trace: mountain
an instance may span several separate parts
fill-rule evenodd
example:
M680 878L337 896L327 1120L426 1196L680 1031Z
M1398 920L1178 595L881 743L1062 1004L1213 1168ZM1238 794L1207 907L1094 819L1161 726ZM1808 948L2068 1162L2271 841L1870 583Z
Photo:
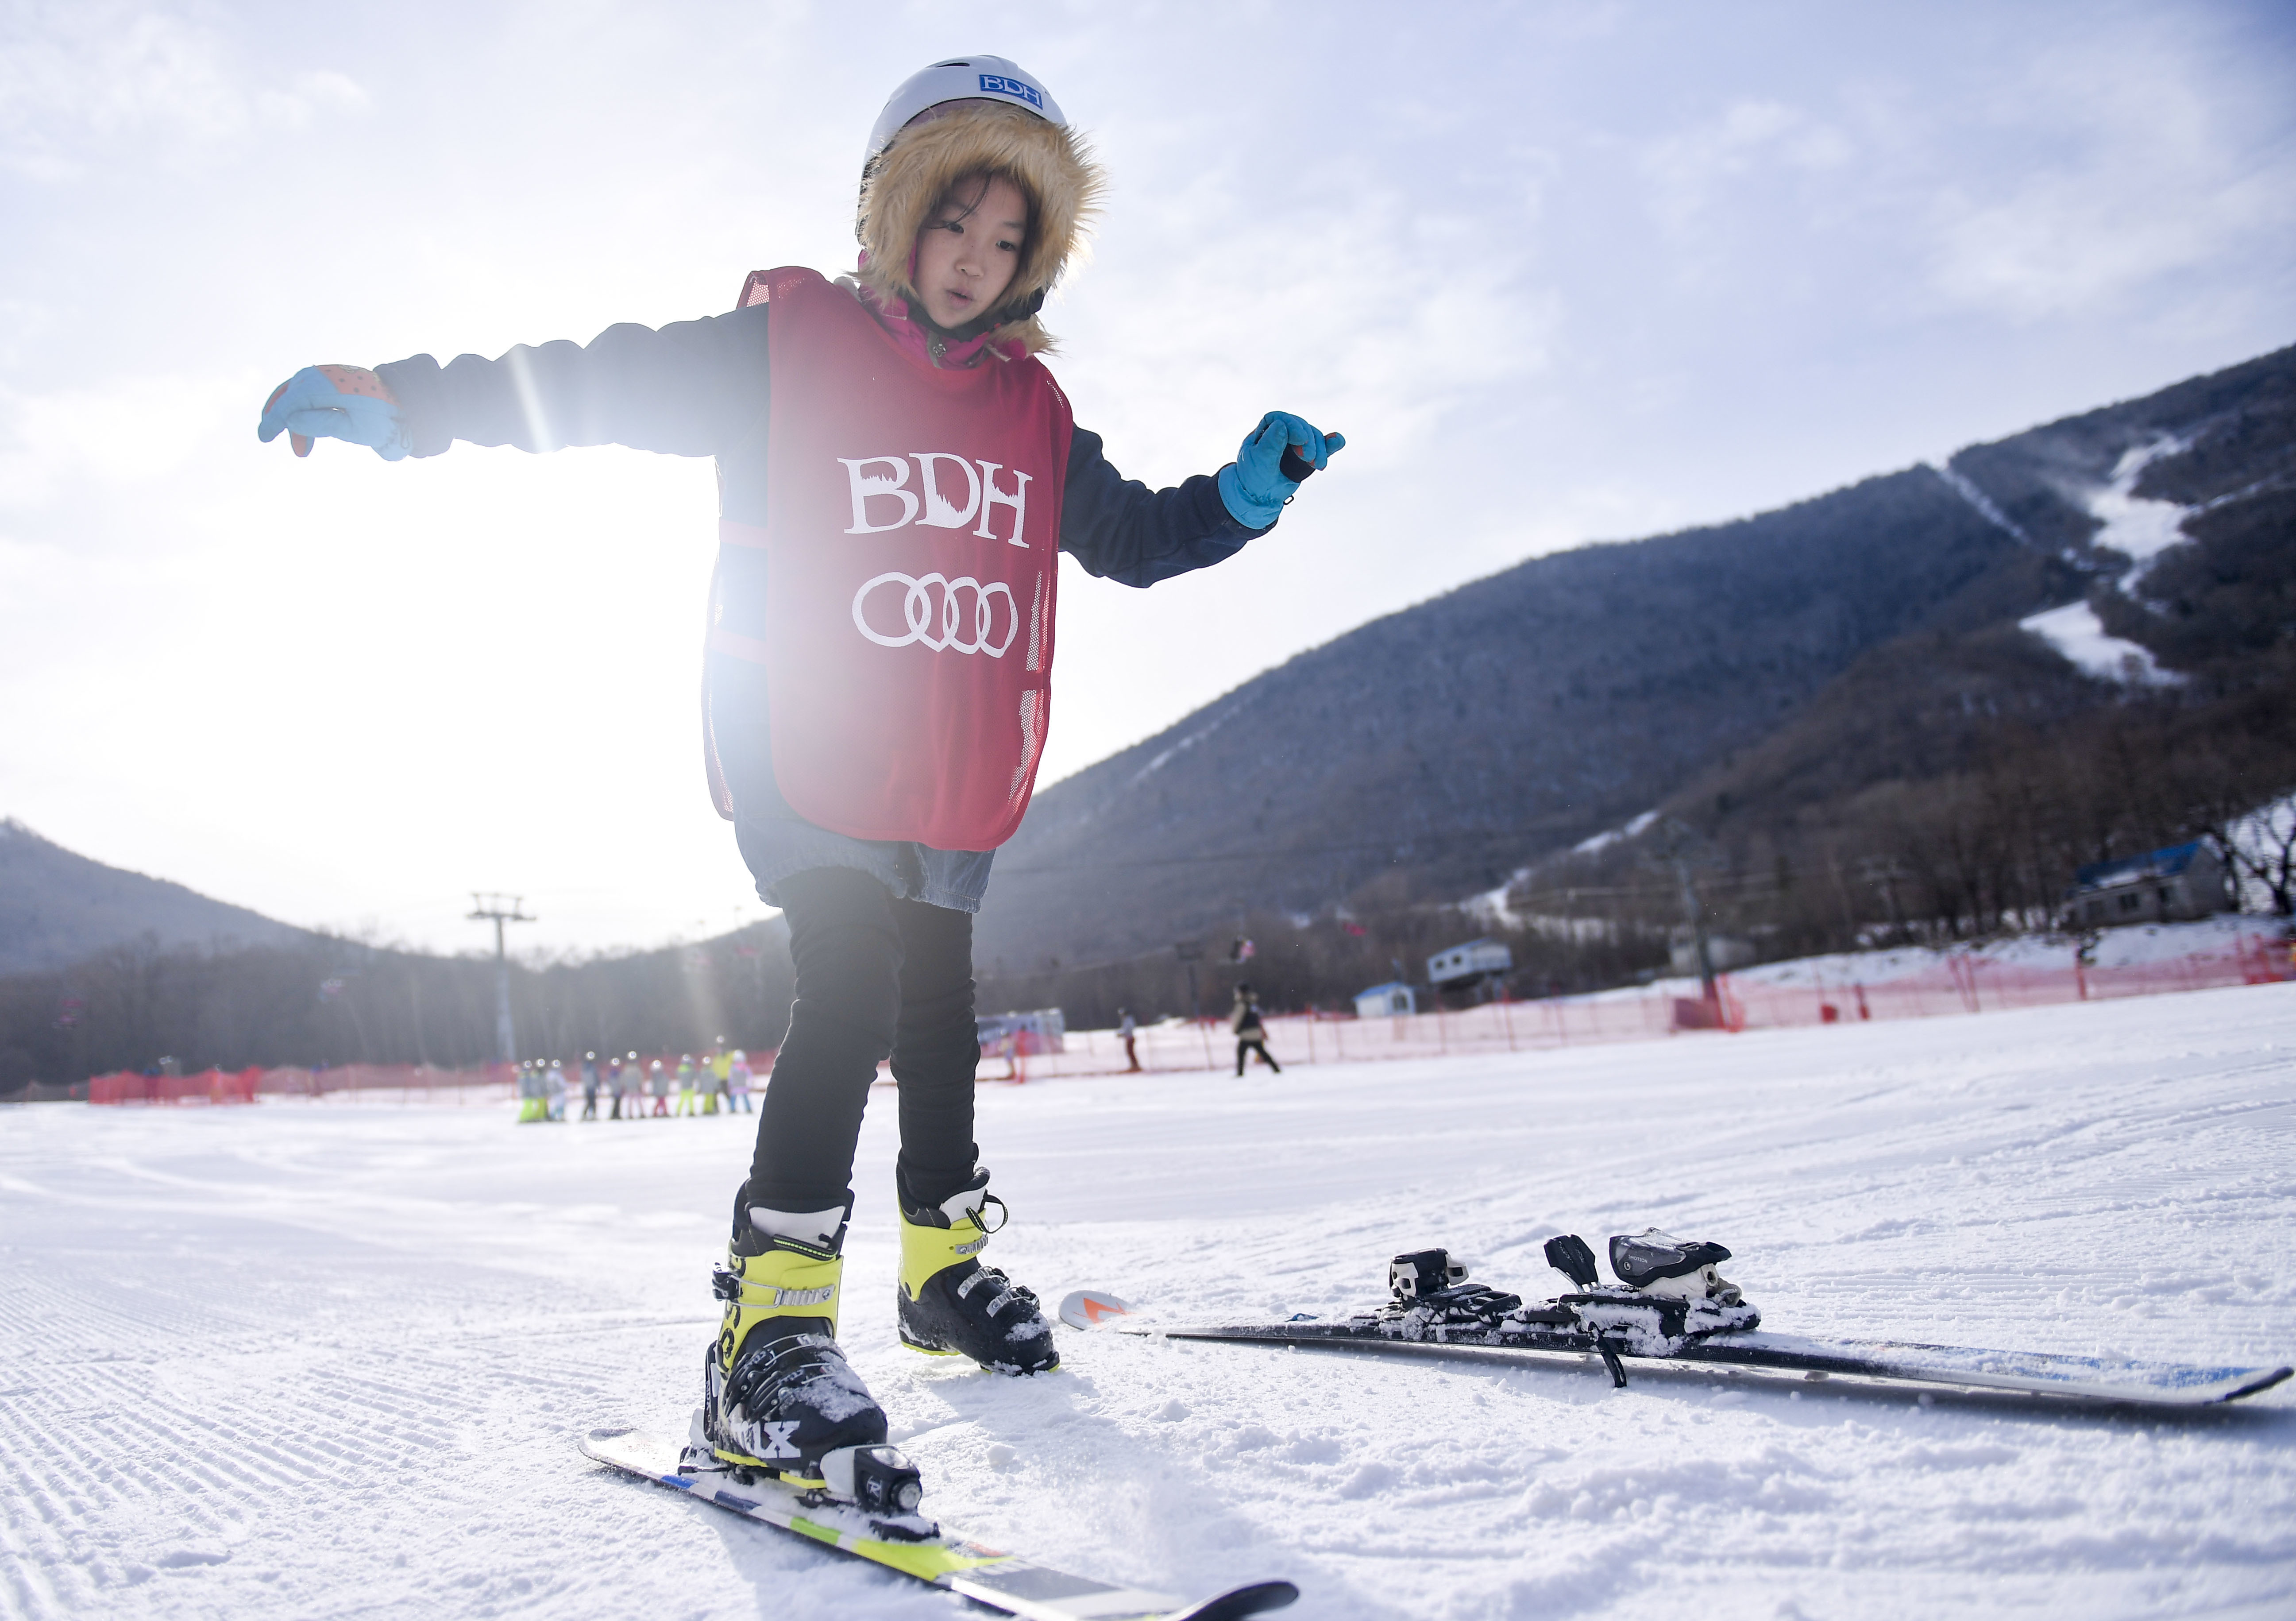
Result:
M0 819L0 975L38 972L78 962L106 948L153 935L160 945L286 944L308 939L306 933L245 909L215 901L178 885L98 863L54 844L13 819Z
M2249 704L2247 724L2269 725L2253 694L2284 679L2296 631L2289 544L2296 493L2296 348L2183 384L1739 522L1542 556L1359 628L1252 679L1156 736L1045 790L998 861L975 948L990 972L1119 959L1234 926L1248 913L1321 914L1485 892L1648 810L1665 808L1719 838L1751 818L1824 822L1878 787L1962 770L2012 722L2046 735L2072 718L2130 702ZM2152 660L2149 687L2095 658Z
M2295 734L2282 703L2296 669L2296 350L2288 351L1957 454L1945 472L2036 560L2053 555L2071 588L2057 598L2054 635L2026 629L2010 597L1926 634L1872 647L1812 705L1791 717L1759 745L1678 787L1667 808L1718 829L1760 821L1774 828L1816 815L1838 821L1844 802L1885 783L1935 782L1982 759L1981 737L2008 730L2028 749L2072 745L2111 752L2138 731L2158 735L2132 758L2087 761L2095 773L2161 774L2165 753L2214 748L2232 757L2214 777L2218 814L2274 797ZM2148 659L2154 673L2134 686L2069 661L2100 646ZM2206 796L2189 771L2184 792ZM2102 798L2092 782L2070 791ZM2171 806L2164 821L2197 811Z

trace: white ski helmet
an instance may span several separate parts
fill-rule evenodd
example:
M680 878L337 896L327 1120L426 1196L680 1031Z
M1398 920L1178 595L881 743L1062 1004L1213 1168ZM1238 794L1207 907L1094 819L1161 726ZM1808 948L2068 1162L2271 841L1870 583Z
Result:
M901 129L921 113L936 105L955 101L987 100L1020 107L1062 128L1068 122L1048 89L1010 59L985 53L936 62L906 79L893 93L873 127L865 155L865 171L883 152Z
M973 324L1032 355L1049 349L1054 341L1036 316L1047 293L1078 254L1106 183L1086 143L1043 86L1008 58L975 55L936 63L904 81L886 104L872 132L857 202L856 235L863 251L856 274L859 283L882 299L908 300L917 296L908 279L920 232L950 186L967 176L1004 175L1019 186L1031 205L1030 229L1003 305Z

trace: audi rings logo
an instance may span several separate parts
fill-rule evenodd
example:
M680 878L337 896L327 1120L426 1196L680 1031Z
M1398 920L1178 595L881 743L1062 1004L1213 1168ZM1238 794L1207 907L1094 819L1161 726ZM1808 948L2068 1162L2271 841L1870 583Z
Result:
M1016 637L1021 621L1011 588L1003 582L981 583L969 575L951 580L936 572L919 578L896 572L879 574L861 585L853 601L852 618L859 631L873 643L891 648L920 644L931 650L1003 657ZM883 588L898 588L903 629L900 634L884 634L869 622L873 602L882 617L890 607L892 593ZM992 640L1001 620L1002 639ZM996 603L1002 598L1001 616Z

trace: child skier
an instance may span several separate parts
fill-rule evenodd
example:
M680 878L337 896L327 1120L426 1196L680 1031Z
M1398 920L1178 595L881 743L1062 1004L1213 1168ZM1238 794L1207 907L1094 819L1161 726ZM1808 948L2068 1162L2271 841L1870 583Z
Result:
M306 367L266 403L260 438L332 436L373 447L388 459L443 453L455 439L538 450L604 443L718 458L722 514L705 662L704 753L711 790L765 900L785 912L797 980L791 1024L767 1082L752 1165L734 1199L721 1331L708 1354L696 1443L724 1461L817 1485L825 1453L884 1441L887 1420L835 1341L857 1133L879 1061L889 1056L898 1088L899 1337L912 1347L1019 1375L1054 1368L1059 1357L1035 1295L980 1261L998 1207L973 1139L974 1023L971 931L994 856L1026 811L1049 722L1059 551L1097 576L1139 588L1225 560L1273 525L1300 483L1344 442L1282 412L1265 416L1229 465L1159 492L1121 478L1037 358L1052 342L1036 315L1075 251L1103 190L1102 175L1046 87L1007 59L980 55L933 64L899 86L873 129L862 169L856 279L791 267L753 274L734 312L652 330L618 325L584 348L562 341L439 366L427 355L374 368Z

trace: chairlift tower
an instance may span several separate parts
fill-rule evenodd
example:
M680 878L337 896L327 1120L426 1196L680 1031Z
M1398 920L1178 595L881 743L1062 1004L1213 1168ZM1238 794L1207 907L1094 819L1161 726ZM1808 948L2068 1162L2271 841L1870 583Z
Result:
M494 923L496 949L496 1033L500 1059L514 1066L519 1060L512 1018L504 930L506 923L537 921L536 917L522 912L522 897L473 892L474 909L467 920L487 920Z
M1198 977L1198 966L1206 953L1201 941L1184 941L1175 944L1174 949L1177 960L1185 966L1193 1019L1200 1021L1202 1017Z
M1662 824L1656 851L1644 859L1647 864L1670 869L1677 883L1685 921L1693 935L1701 980L1702 1002L1718 1009L1719 999L1705 905L1693 869L1719 868L1723 862L1709 840L1681 820L1669 817Z

